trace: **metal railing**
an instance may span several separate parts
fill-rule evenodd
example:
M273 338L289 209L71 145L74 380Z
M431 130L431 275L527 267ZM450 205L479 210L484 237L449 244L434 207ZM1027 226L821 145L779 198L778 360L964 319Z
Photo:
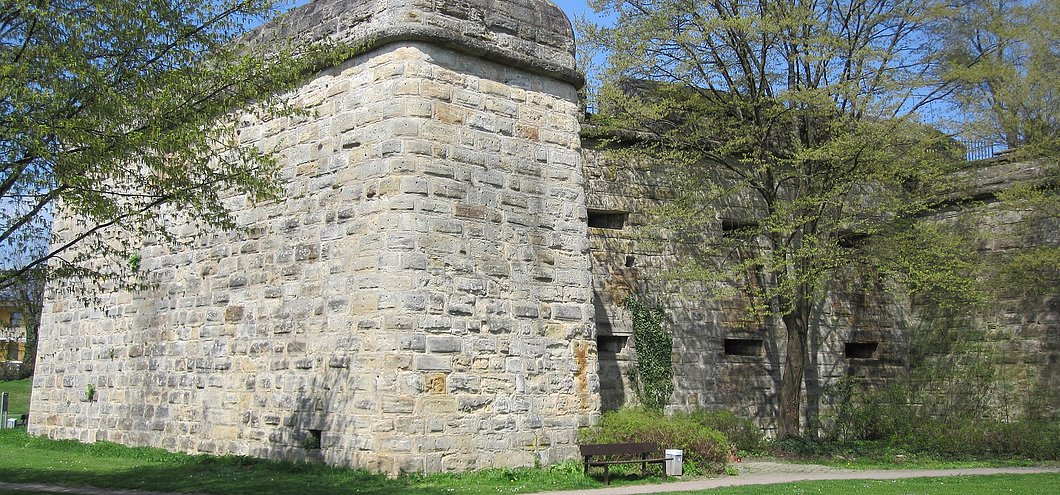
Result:
M1007 144L990 141L969 141L961 140L960 142L965 148L965 157L967 161L973 161L989 159L1008 149Z

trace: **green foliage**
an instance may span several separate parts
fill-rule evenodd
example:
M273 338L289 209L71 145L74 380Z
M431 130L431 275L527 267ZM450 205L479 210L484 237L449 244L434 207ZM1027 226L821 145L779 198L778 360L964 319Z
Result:
M1027 420L1006 422L986 415L988 406L973 398L966 402L949 403L945 411L923 406L915 392L905 385L892 385L875 389L864 389L854 380L842 380L830 393L834 396L833 414L825 433L830 442L841 445L853 442L875 441L878 447L897 449L905 452L958 459L975 458L1005 458L1014 457L1044 460L1060 460L1060 420L1044 421Z
M316 437L312 436L307 436L302 443L302 447L307 450L314 450L320 448L320 439Z
M688 415L690 419L704 426L721 432L737 451L748 453L756 453L762 450L764 437L761 429L751 420L740 417L730 411L724 410L709 411L705 410L697 410Z
M649 306L642 298L631 296L626 300L625 305L632 315L634 344L636 351L636 364L633 370L633 378L634 389L642 404L653 409L660 409L667 405L674 388L673 379L672 350L673 336L662 327L666 316L662 308Z
M934 207L960 157L950 137L920 122L917 111L947 92L951 83L936 78L937 53L926 40L941 1L881 0L870 8L852 7L839 17L832 3L653 0L600 0L593 4L598 11L615 16L611 26L579 25L585 40L608 54L608 81L599 91L601 114L594 122L626 138L627 162L663 162L674 199L652 211L655 237L681 240L687 264L678 276L710 286L718 299L740 298L753 317L787 335L778 424L782 436L797 434L809 327L834 275L856 264L875 266L872 256L879 253L851 241L874 237L902 237L918 215ZM918 263L907 269L889 269L926 289L966 277L959 264ZM718 220L734 221L741 227L719 234ZM920 261L906 256L890 256L889 262Z
M323 45L299 46L280 41L252 45L235 40L247 28L278 13L275 0L223 0L214 2L156 1L136 4L118 0L55 0L46 2L7 1L0 9L0 121L0 199L4 204L0 218L0 247L13 271L0 276L0 289L31 269L46 266L58 276L134 283L124 272L137 267L126 262L145 239L173 240L173 226L184 220L204 228L229 228L235 226L221 195L234 194L256 202L276 197L276 164L271 149L240 139L239 129L254 122L299 112L277 93L292 86L316 68L343 56L342 50ZM78 226L46 251L52 218L60 212ZM110 262L103 266L89 262L103 257Z
M1055 154L1034 156L1034 164L1039 171L1037 177L1019 181L996 195L1006 211L1018 214L1021 220L1002 236L1019 241L1022 249L996 253L991 265L996 268L988 282L990 286L998 288L994 295L998 298L1017 296L1047 296L1056 292L1056 287L1060 286L1060 244L1047 242L1048 234L1060 228L1060 154L1060 150Z
M129 257L129 263L130 271L134 273L138 272L140 269L142 259L139 253L135 253Z
M973 237L966 226L919 221L903 221L903 227L881 233L866 242L863 248L863 262L870 265L877 275L899 283L899 287L910 296L944 309L958 309L968 310L970 306L982 302L985 296L981 282L975 277L982 272L982 261L977 252Z
M242 456L189 455L152 448L131 448L107 442L85 444L70 440L52 440L27 435L24 430L0 430L0 470L6 482L62 483L71 486L87 486L114 489L136 489L160 492L273 495L299 495L307 493L415 494L440 494L457 492L468 494L525 493L596 488L602 484L582 475L580 462L571 461L544 468L493 469L465 473L407 474L393 479L381 474L315 464L270 461Z
M907 392L902 386L891 386L876 390L863 391L858 380L846 377L828 389L827 394L831 397L833 405L832 413L828 418L827 437L837 441L876 440L887 439L912 421L911 413L912 409L906 406Z
M161 492L273 495L299 495L307 493L411 494L415 495L523 493L598 488L602 484L582 475L580 461L567 461L542 469L493 469L466 473L412 474L389 478L385 475L314 464L275 462L237 456L194 456L149 448L131 448L105 442L85 444L69 440L59 441L30 436L20 430L0 430L0 469L5 482L55 484L60 479L64 485L119 489L137 489ZM882 482L872 485L872 493L988 493L1012 490L1028 493L1046 493L1060 481L1060 475L1034 475L946 478L945 484L933 479ZM866 489L864 479L854 482L819 482L811 485L830 488L814 489L813 493L848 493ZM760 487L720 489L730 494L777 493L777 484ZM940 491L950 485L961 489L953 492ZM807 482L798 482L798 489L809 490ZM613 479L613 486L625 483L623 479Z
M84 397L85 401L89 401L90 402L95 400L96 396L96 387L92 384L88 384L85 390Z
M964 118L958 121L958 130L970 139L1004 143L1011 148L1023 147L1028 156L1051 155L1055 157L1060 150L1060 94L1060 54L1056 47L1056 40L1060 38L1060 6L1053 0L971 0L962 3L960 8L945 10L938 29L943 41L943 74L957 82L956 102Z
M663 449L680 449L684 451L685 471L690 472L720 473L724 469L730 449L729 443L721 433L698 422L687 415L678 414L671 416L666 416L659 411L645 408L627 408L605 413L596 425L580 432L580 440L584 443L614 443L655 442Z
M20 275L13 275L14 270L5 270L0 273L0 280L7 279L8 283L6 287L1 289L6 302L12 306L12 310L18 312L21 316L21 326L25 334L25 354L21 364L16 368L6 367L0 368L0 380L6 380L24 378L32 376L36 358L37 338L43 304L43 294L47 273L43 266L23 271ZM17 264L8 263L9 267ZM28 255L34 254L32 250Z

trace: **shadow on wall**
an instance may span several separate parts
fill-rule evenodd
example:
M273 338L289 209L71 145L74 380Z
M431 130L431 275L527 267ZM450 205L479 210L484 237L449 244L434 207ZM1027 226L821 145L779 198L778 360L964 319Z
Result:
M601 407L601 411L617 410L626 404L627 398L625 388L626 374L630 365L628 356L630 343L628 335L615 335L603 301L598 291L593 290L593 303L595 308Z
M344 437L350 437L349 432L357 425L357 417L335 412L355 409L349 405L359 401L354 384L350 380L348 357L333 356L328 364L328 370L323 376L314 375L303 385L290 413L285 417L279 419L279 427L270 434L268 447L263 447L252 455L256 457L275 459L288 459L294 462L316 461L342 466L357 465L356 445L358 441L356 436L345 445L337 443Z

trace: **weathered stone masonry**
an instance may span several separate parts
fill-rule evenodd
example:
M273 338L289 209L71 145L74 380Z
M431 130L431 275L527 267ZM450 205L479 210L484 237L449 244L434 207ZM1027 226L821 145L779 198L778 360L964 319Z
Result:
M709 286L673 284L667 275L680 265L685 247L644 237L648 211L671 196L661 164L613 163L588 137L581 148L573 33L564 15L547 0L322 0L308 4L247 37L252 40L332 38L359 48L361 54L311 77L291 96L312 115L258 122L248 117L239 132L243 142L281 151L283 200L253 206L245 197L228 197L242 230L197 237L191 226L182 248L143 240L141 270L157 286L145 292L104 291L90 308L73 295L53 290L45 306L31 408L33 434L282 459L312 459L382 471L434 471L546 463L574 455L577 429L591 424L600 412L634 402L627 375L635 351L622 301L632 290L643 291L666 306L673 332L675 389L669 409L728 408L772 427L784 345L783 338L747 317L741 300L715 300ZM908 330L918 324L917 308L878 289L878 282L850 277L834 282L810 344L806 417L814 416L823 387L847 375L881 382L908 371ZM1055 292L1038 298L1014 294L987 337L1002 355L1000 364L1022 389L1044 389L1045 411L1060 411L1060 313ZM1017 212L996 211L984 216L980 229L1000 233L985 252L1059 243L1056 219L1027 221ZM980 190L1003 187L1011 171L999 164L999 183L972 184ZM717 225L703 239L724 237L728 218L720 211ZM77 228L74 218L59 218L57 232L66 236ZM1033 238L1014 239L1027 223Z
M677 283L671 275L689 253L688 246L653 237L649 212L673 196L664 163L631 161L624 155L609 154L610 142L593 137L600 133L585 125L582 141L593 275L602 410L615 409L636 400L628 375L635 360L630 314L622 306L627 295L636 292L665 308L669 327L674 336L673 357L675 388L668 410L725 409L756 419L766 431L773 430L785 348L784 335L749 317L740 298L718 299L707 284ZM826 389L848 375L872 387L909 373L911 351L931 354L931 349L913 349L913 335L929 327L949 327L955 332L983 333L980 349L1004 385L988 398L998 417L1055 417L1060 408L1060 299L1055 290L1043 294L1016 291L1005 298L990 321L963 319L934 321L928 312L901 295L885 289L880 280L850 272L833 280L812 327L806 373L803 418L827 417L829 404ZM988 258L1002 252L1060 244L1058 219L1026 211L1008 209L993 197L1015 184L1042 177L1045 169L1033 162L1015 163L997 159L970 165L968 171L954 177L954 184L962 184L960 196L979 199L942 209L924 221L961 222L972 238L984 239L979 251ZM742 218L738 211L716 206L717 222L703 233L702 242L711 244L725 235L726 223ZM961 392L940 389L937 404L948 403L943 395Z
M334 464L386 471L432 471L546 463L573 453L577 428L590 423L599 407L583 180L579 153L577 85L571 26L558 8L544 0L485 1L332 1L312 2L255 35L261 38L330 36L366 51L313 77L295 92L295 100L314 116L245 123L240 139L268 148L282 146L284 200L255 206L240 197L228 198L245 233L213 234L182 250L144 241L141 268L158 286L149 292L107 292L90 308L57 291L47 299L32 401L32 433L86 441L105 440L194 452L215 452L290 459L317 457ZM59 235L76 227L74 218L58 222Z

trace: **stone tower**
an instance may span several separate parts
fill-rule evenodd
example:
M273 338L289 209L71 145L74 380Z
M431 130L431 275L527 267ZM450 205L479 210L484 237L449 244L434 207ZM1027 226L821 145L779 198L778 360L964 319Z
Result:
M178 250L167 245L144 244L140 267L158 285L149 292L105 292L91 308L78 304L76 296L55 292L46 301L31 408L31 433L54 437L283 459L321 458L329 463L385 471L436 471L549 462L573 453L577 430L598 414L599 400L583 178L579 150L579 110L572 30L562 11L546 0L318 0L253 33L258 37L331 38L361 48L355 57L309 78L293 95L313 116L244 123L242 140L281 148L283 199L259 206L230 196L242 232L213 234ZM57 230L73 228L73 219L60 219Z

